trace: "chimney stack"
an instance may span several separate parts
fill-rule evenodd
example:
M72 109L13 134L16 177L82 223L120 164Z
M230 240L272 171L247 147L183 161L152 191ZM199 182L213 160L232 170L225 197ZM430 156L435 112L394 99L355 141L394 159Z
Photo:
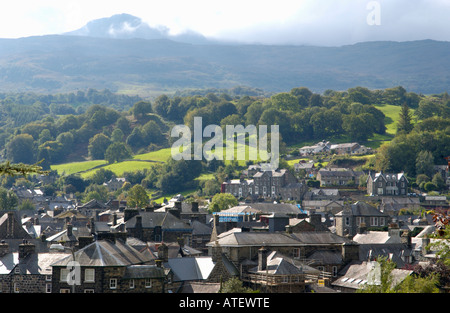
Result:
M267 251L263 245L258 251L258 271L262 271L266 270L267 266Z
M162 243L162 244L158 246L158 260L161 260L161 262L168 262L168 246L166 244Z
M191 211L194 212L198 212L199 210L199 203L197 202L192 202Z
M21 260L34 253L35 251L35 245L31 243L24 239L22 244L19 245L19 260Z
M113 213L112 218L113 216L113 221L112 225L115 226L117 225L117 214L115 213Z
M9 244L4 241L3 239L0 244L0 257L2 257L9 253Z
M134 208L126 208L124 211L124 221L126 222L133 217L139 214L138 210Z
M73 225L69 223L67 225L67 236L69 237L73 236Z

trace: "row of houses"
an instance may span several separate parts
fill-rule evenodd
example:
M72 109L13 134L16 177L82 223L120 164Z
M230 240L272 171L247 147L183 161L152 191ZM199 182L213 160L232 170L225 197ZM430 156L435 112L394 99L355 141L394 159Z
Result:
M140 209L127 208L123 210L94 212L94 204L90 205L92 216L84 218L79 214L65 217L65 229L53 236L34 238L28 232L25 223L36 223L37 219L25 217L22 223L13 212L3 214L0 219L0 284L2 292L81 292L108 293L149 292L153 293L170 292L216 292L220 287L220 282L232 277L239 277L246 285L264 292L307 292L318 286L319 281L325 281L326 287L336 291L341 278L350 276L357 266L362 267L373 261L379 255L384 255L403 265L426 260L435 257L430 251L422 251L427 238L409 236L413 227L432 227L427 223L419 226L399 223L391 216L364 202L344 204L343 209L333 215L287 203L243 203L238 206L210 215L196 204L176 201L161 207ZM345 287L343 282L340 291L351 292L364 285L353 284L354 289ZM203 248L195 249L191 245L202 243ZM387 231L369 229L388 227ZM59 214L75 213L76 209ZM195 223L205 228L195 228Z
M304 183L298 181L294 175L288 169L278 169L267 171L257 170L248 178L244 178L227 181L222 183L220 192L232 194L238 198L249 198L254 200L259 198L266 199L276 199L293 200L300 201L307 188ZM250 171L254 169L253 168L248 170Z
M336 144L332 144L328 141L323 141L319 142L314 145L308 146L304 146L298 149L301 156L307 156L325 153L329 152L334 153L338 155L353 155L368 154L372 153L372 149L356 142Z

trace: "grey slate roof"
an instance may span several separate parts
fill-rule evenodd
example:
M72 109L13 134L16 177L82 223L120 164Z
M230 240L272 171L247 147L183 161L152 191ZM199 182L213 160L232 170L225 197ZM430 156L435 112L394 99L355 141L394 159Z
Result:
M132 279L153 278L164 278L165 274L164 269L155 265L131 265L126 268L123 278L126 279Z
M380 211L378 209L371 205L367 203L362 201L357 202L350 205L350 209L353 216L387 216L387 215ZM342 216L342 211L338 213L337 212L336 216Z
M0 259L0 274L9 274L18 265L21 274L32 274L51 275L52 273L51 265L56 262L70 255L69 253L34 253L19 262L18 253L14 252L15 253L9 253L4 256Z
M251 232L233 232L226 236L218 239L218 243L222 246L263 246L300 246L301 242L284 233L273 233ZM214 245L211 241L207 246Z
M153 228L156 226L160 226L164 229L175 229L192 230L192 227L187 224L180 219L168 212L140 212L139 214L142 218L142 228ZM127 221L126 222L126 228L136 228L136 216L134 216Z
M303 274L303 271L290 262L286 259L282 257L277 256L276 252L271 252L267 257L267 268L261 271L259 271L257 266L249 270L249 272L258 272L262 272L275 275L284 275Z
M301 213L300 209L295 205L291 204L277 203L276 204L272 203L249 203L245 205L264 213L292 213L297 214Z
M136 264L143 264L152 261L147 258L137 250L131 246L118 239L114 243L108 240L95 241L83 248L75 252L75 260L82 266L126 266ZM69 262L73 261L72 254L64 259L52 265L59 266L66 266Z
M351 243L352 241L344 237L339 236L336 234L329 231L314 231L312 232L300 232L291 234L291 236L300 242L304 244L317 245L323 245L338 244Z
M339 251L321 250L317 250L319 251L315 251L310 255L309 255L307 259L316 261L319 260L319 263L323 265L330 264L342 264L343 260L342 257L342 253L338 252Z

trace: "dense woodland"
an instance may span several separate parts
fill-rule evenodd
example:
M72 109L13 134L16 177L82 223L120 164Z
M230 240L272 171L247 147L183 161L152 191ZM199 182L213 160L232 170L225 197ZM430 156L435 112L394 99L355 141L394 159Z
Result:
M210 124L223 125L279 125L284 153L295 154L301 144L325 140L356 141L363 144L374 136L380 135L390 139L378 148L375 156L364 165L364 169L404 172L410 177L415 178L419 175L424 182L430 181L430 164L445 164L445 157L450 155L450 96L446 93L427 96L406 91L402 86L380 90L370 90L361 86L342 91L327 90L322 94L317 94L304 87L295 88L289 91L268 95L259 90L247 88L236 88L229 90L186 91L170 95L161 95L153 99L144 99L136 96L118 95L106 90L100 91L92 89L65 94L47 95L28 93L0 94L0 141L3 159L16 163L33 164L42 160L41 166L48 170L51 165L83 160L107 160L110 164L127 159L136 154L170 147L173 139L168 135L175 124L185 124L192 127L194 116L202 116L204 126ZM211 195L218 191L220 180L233 177L235 163L188 161L175 162L170 161L138 173L128 173L130 182L141 183L145 188L159 189L169 193L181 188L196 187L193 179L203 171L214 172L217 179L202 188ZM395 136L386 133L386 117L380 109L380 105L402 106ZM92 182L73 182L65 182L79 192L84 192ZM107 171L100 171L96 183L101 183L113 175Z

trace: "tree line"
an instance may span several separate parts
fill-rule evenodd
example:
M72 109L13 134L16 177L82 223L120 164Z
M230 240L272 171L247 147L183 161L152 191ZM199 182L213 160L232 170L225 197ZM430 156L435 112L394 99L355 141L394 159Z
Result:
M217 124L223 127L227 125L280 125L282 145L289 146L307 141L340 138L363 142L375 134L386 134L385 115L375 106L387 104L401 106L403 119L397 122L401 129L389 145L382 145L372 166L375 170L404 171L413 176L426 173L421 168L425 151L433 155L425 162L444 163L443 157L449 155L448 132L450 98L447 93L429 96L408 92L402 86L381 90L372 90L362 87L351 88L345 91L328 90L321 94L317 94L305 87L294 88L290 91L272 94L240 95L235 92L230 94L223 91L171 96L163 94L152 100L148 100L130 96L116 95L108 91L96 91L92 89L61 95L42 95L26 93L9 95L1 94L0 141L5 148L3 154L5 158L15 163L33 164L42 160L43 169L49 169L51 165L82 159L106 160L111 164L131 157L136 154L171 146L172 141L168 133L175 124L184 124L193 127L194 116L203 117L203 125ZM16 110L27 112L40 111L31 122L23 123L14 119ZM148 177L147 182L148 186L171 189L167 180ZM177 173L176 165L158 171ZM409 112L410 108L416 109L413 117ZM226 173L226 166L221 165L222 172Z

